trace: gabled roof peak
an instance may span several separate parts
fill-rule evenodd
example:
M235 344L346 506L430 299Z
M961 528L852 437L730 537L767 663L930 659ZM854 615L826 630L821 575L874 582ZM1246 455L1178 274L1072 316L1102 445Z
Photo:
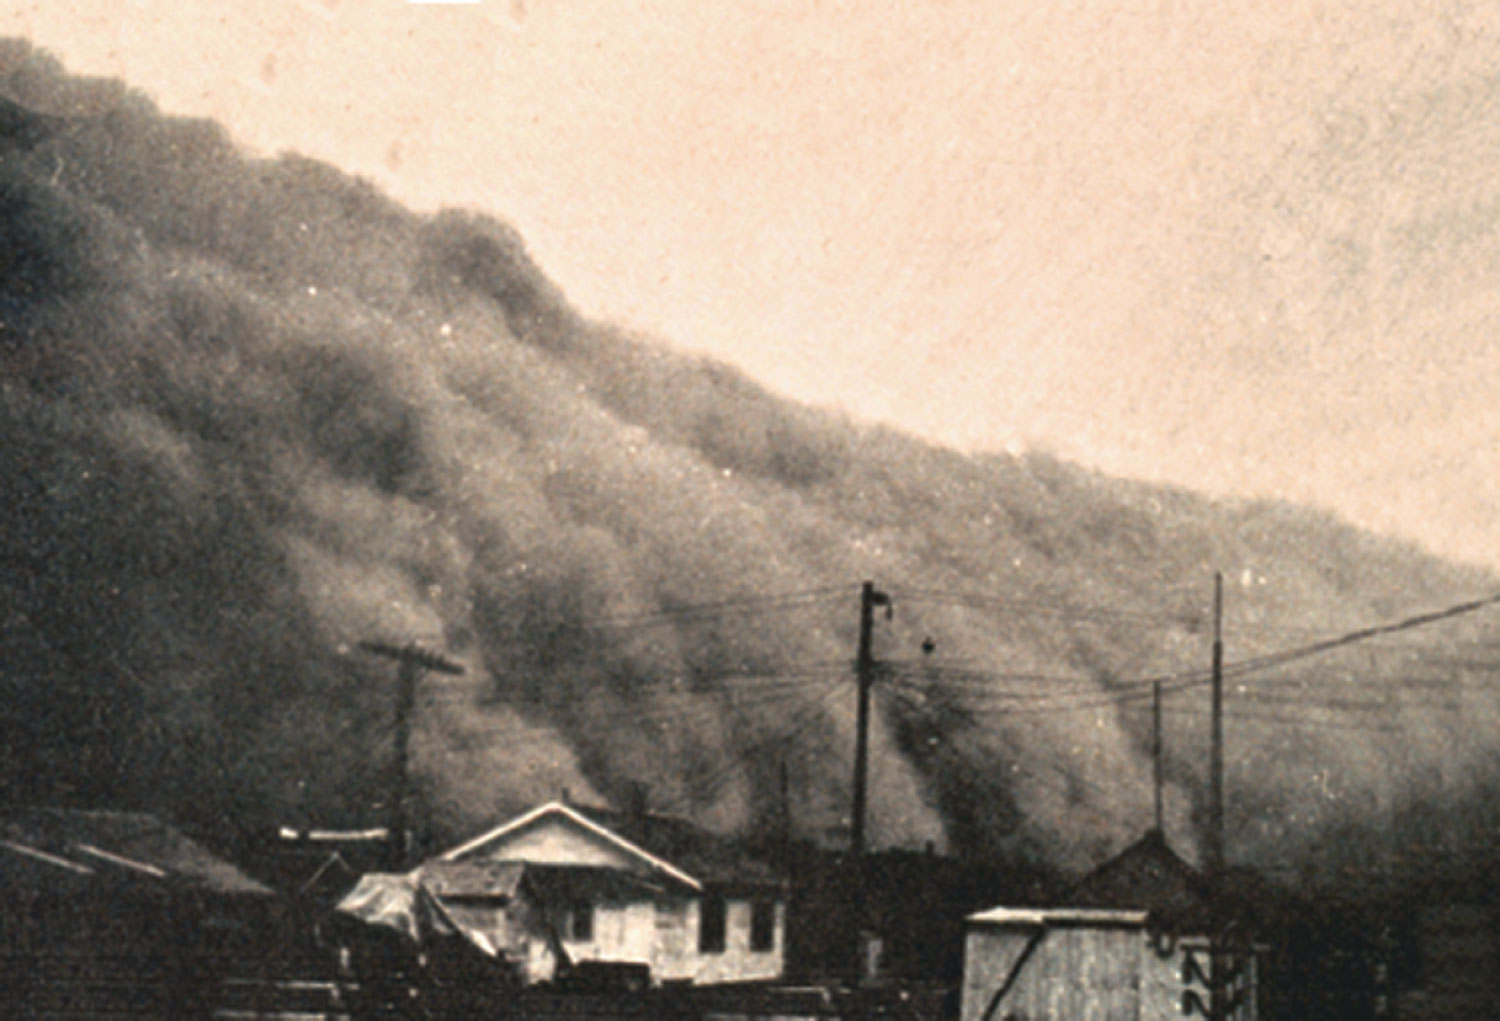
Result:
M552 800L529 811L439 855L437 860L450 862L459 860L484 846L521 830L549 816L561 816L582 829L616 847L696 891L703 891L703 882L619 833L590 817L586 812L564 801Z

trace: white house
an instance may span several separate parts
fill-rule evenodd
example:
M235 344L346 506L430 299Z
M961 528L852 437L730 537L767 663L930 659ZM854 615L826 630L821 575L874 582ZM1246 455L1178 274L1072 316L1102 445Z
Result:
M784 965L786 886L770 866L737 843L676 818L640 812L623 813L553 801L510 820L438 856L437 863L479 865L520 862L570 962L628 962L648 965L654 982L720 983L769 980L781 977Z

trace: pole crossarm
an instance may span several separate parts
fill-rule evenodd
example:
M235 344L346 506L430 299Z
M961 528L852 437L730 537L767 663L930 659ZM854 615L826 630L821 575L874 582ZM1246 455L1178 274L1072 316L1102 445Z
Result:
M423 649L416 645L398 646L386 643L371 641L360 641L358 645L363 651L393 659L405 664L412 664L426 670L452 675L461 675L466 671L462 665L438 653Z

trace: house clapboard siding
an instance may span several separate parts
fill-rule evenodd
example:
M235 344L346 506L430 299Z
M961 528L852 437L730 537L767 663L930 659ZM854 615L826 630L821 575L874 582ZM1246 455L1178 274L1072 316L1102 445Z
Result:
M769 867L732 842L679 819L638 813L626 814L553 802L528 812L440 855L438 861L451 864L522 863L570 962L634 963L649 966L653 981L704 984L773 980L784 974L786 901L784 884Z

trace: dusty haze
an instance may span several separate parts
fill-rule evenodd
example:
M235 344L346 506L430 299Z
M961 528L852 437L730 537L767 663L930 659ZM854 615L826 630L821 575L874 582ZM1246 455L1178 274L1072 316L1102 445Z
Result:
M737 371L579 315L505 223L463 211L418 216L334 167L303 158L250 159L213 123L168 118L119 84L67 78L51 59L14 40L0 48L0 454L9 483L0 496L7 783L14 798L124 801L196 817L367 823L388 813L392 668L358 651L359 641L419 642L463 661L465 678L428 677L419 694L414 759L425 819L451 837L560 790L615 801L643 782L657 804L731 830L769 819L784 766L798 831L824 837L846 823L858 582L869 577L894 600L894 617L876 622L879 686L872 810L876 844L939 842L960 852L1016 851L1082 867L1135 836L1152 821L1146 679L1168 677L1168 833L1191 849L1199 826L1212 572L1228 578L1226 629L1231 662L1499 589L1496 579L1283 504L1214 502L1166 487L1118 481L1047 456L967 455L775 397ZM1462 852L1489 830L1495 765L1492 612L1236 679L1230 707L1231 856L1270 865L1394 854L1410 838Z
M775 0L491 0L467 6L328 0L130 0L11 3L7 26L61 55L75 71L125 78L173 112L213 117L263 155L292 149L362 174L421 211L456 204L492 212L519 228L540 265L588 315L632 324L740 367L773 390L975 451L1042 449L1115 474L1168 481L1215 494L1295 499L1464 560L1500 568L1500 401L1500 217L1500 12L1469 0L1264 0L1233 5L1133 0L950 0L924 3Z

